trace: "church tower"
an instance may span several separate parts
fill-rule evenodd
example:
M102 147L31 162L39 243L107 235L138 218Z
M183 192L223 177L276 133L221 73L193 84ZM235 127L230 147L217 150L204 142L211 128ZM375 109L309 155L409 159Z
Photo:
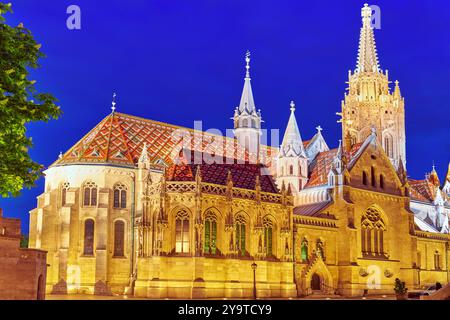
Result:
M371 24L372 16L372 10L366 3L362 9L362 26L360 34L358 55L356 68L354 72L349 71L348 90L342 103L342 112L337 114L341 116L344 147L347 151L353 144L363 142L371 133L372 128L374 128L379 142L383 147L395 168L398 168L399 162L403 160L403 165L406 165L405 144L405 125L404 100L400 91L399 82L395 81L393 93L389 86L388 71L383 72L380 68L376 48L373 29Z
M250 53L248 50L245 57L246 65L246 75L244 79L244 85L239 106L236 107L233 119L234 121L234 134L240 145L250 152L255 154L259 154L259 150L261 131L261 125L262 119L260 110L257 111L255 105L251 85L251 81L249 69L250 69Z
M293 101L291 101L290 108L291 112L287 127L284 135L277 161L277 183L280 190L284 184L287 189L289 185L294 194L302 190L307 182L308 176L308 160L295 116L295 105Z

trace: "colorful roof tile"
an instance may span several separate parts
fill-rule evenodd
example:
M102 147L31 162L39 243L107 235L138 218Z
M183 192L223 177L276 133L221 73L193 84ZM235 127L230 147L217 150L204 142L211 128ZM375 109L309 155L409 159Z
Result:
M236 144L236 140L229 137L224 137L191 129L142 118L120 113L114 112L105 118L87 134L57 160L52 166L72 164L94 163L109 164L132 167L136 165L145 143L147 143L148 151L148 156L152 164L170 166L182 146L183 139L188 133L192 138L192 143L189 147L198 151L203 151L238 159L247 159L253 155L243 152L242 148L233 148ZM278 153L278 149L262 145L261 149L262 155L261 161L270 168L272 160ZM231 154L227 154L230 150L238 150Z
M234 187L255 190L256 177L260 175L260 184L262 192L279 193L271 175L269 175L266 167L262 164L246 163L236 163L235 159L232 159L224 157L220 159L216 158L214 163L208 164L205 160L209 154L195 151L193 152L188 152L192 155L190 159L183 157L178 164L174 164L167 169L166 176L167 181L195 181L195 176L198 168L200 171L202 182L223 185L227 185L227 180L228 172L231 171L231 175ZM195 164L194 159L202 159L201 164Z

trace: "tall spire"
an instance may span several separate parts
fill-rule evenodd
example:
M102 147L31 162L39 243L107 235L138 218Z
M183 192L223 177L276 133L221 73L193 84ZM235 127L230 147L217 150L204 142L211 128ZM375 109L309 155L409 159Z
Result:
M249 114L255 114L257 113L255 105L251 86L250 69L250 53L248 50L245 55L246 67L246 74L244 80L244 85L240 102L238 109L238 113L241 114L245 112Z
M355 72L359 73L362 72L379 72L379 65L373 30L371 23L372 17L372 10L370 6L366 3L361 11L362 21L363 25L361 29L360 36L358 53L357 66Z
M290 106L291 113L281 146L281 156L301 156L306 157L302 139L300 133L296 119L295 114L295 105L294 101L291 101Z

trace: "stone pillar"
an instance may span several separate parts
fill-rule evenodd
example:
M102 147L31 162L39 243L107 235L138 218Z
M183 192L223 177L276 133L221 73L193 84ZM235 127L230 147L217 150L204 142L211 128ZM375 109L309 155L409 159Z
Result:
M99 206L97 210L97 214L95 231L96 243L96 249L95 253L96 257L95 276L95 281L94 294L101 295L110 295L111 291L107 285L107 254L108 232L108 207L109 189L101 189L99 192Z

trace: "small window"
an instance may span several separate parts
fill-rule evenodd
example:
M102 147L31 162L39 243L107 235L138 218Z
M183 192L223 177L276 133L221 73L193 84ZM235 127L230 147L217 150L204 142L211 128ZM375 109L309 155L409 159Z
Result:
M290 165L289 168L289 174L291 175L295 174L293 173L294 169L293 171L293 165Z
M435 250L434 259L435 270L441 270L440 254L437 250L436 252Z
M124 255L124 244L125 228L125 224L122 220L117 220L114 224L114 257L123 257Z
M86 255L93 255L94 253L94 235L95 225L94 220L90 219L86 219L88 220L85 220L84 231L84 249L83 254Z
M84 206L96 206L97 204L97 189L98 191L97 185L93 182L86 182L84 186L84 197L83 195L84 200L83 202Z
M367 185L368 183L367 174L364 170L362 175L363 185Z
M380 175L380 188L383 189L384 189L384 177L381 173Z
M371 170L371 183L372 187L376 187L376 180L375 169L372 165Z
M301 244L301 261L305 263L306 262L308 261L308 241L305 239L304 238Z
M63 206L65 205L67 200L66 201L67 195L67 190L69 189L70 185L68 182L66 182L62 184L61 189L61 205Z

